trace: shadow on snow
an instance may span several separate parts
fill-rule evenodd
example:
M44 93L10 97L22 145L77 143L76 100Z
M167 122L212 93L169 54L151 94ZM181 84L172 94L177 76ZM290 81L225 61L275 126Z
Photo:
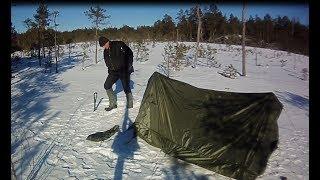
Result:
M123 121L121 128L121 131L119 132L118 133L114 139L112 146L111 146L113 150L118 156L114 174L114 178L115 180L119 180L123 179L122 174L123 176L124 168L124 163L126 159L133 159L134 153L139 147L136 136L135 138L134 135L134 128L127 129L133 124L133 123L129 116L128 108L126 108Z
M285 91L285 92L276 91L275 93L279 99L280 101L285 102L300 109L307 111L309 111L309 99L306 98L292 93L290 92Z
M208 180L208 177L205 175L196 175L193 171L186 169L191 165L188 163L173 157L170 157L170 161L171 165L169 169L162 169L162 173L163 171L165 175L165 180L178 180L182 179L189 180L196 180L194 179L201 180Z
M45 142L46 140L35 141L35 138L44 130L49 127L49 123L55 120L62 111L49 111L50 109L49 102L60 95L58 94L65 91L69 84L62 84L58 79L58 75L74 67L73 64L78 62L79 60L71 58L62 59L59 63L58 73L55 73L55 64L52 65L51 72L44 73L44 63L46 59L42 59L42 65L40 68L38 59L21 58L20 62L13 62L11 66L12 72L18 74L21 78L21 80L12 83L12 88L16 88L15 93L11 95L11 155L15 154L18 159L13 162L15 173L19 177L23 174L30 168L29 176L35 177L48 156L49 149L50 147L43 148L43 146L48 146ZM35 159L38 153L40 158Z

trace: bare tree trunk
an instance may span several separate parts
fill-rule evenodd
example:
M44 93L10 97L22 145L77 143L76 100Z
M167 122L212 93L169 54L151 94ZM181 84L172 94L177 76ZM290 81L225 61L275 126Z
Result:
M96 48L95 55L95 62L97 65L97 41L98 37L96 36L98 36L97 32L98 28L98 24L96 24L95 38L95 44Z
M70 42L68 46L69 48L69 62L71 58L70 54L71 56L71 44Z
M42 57L45 58L45 48L43 44L42 47Z
M52 50L50 45L48 48L49 49L48 52L49 61L51 61L52 55Z
M45 58L45 47L43 41L42 43L42 48L43 58Z
M45 28L42 29L41 38L41 43L42 53L42 57L45 58L45 51L44 42L44 38Z
M55 59L56 69L56 73L58 73L58 57L57 46L57 42L56 38L57 40L56 35L56 18L57 14L55 12L54 17L54 25L55 29L54 34L55 48Z
M58 73L58 59L57 61L58 57L57 47L56 40L56 31L55 34L55 59L56 69L56 73Z
M38 54L39 66L41 66L41 54L40 53L41 49L40 42L41 42L40 37L40 27L38 27L38 48L37 46L38 50Z
M179 32L177 27L176 32L177 36L176 39L177 43L179 40Z
M200 39L201 27L201 22L200 11L200 7L201 6L197 5L197 9L198 23L197 38L196 49L196 53L194 61L194 67L196 67L196 65L198 54L199 43Z
M245 62L246 64L245 57L246 56L245 49L245 13L244 15L245 11L245 2L243 2L242 18L243 27L242 30L242 76L246 76L246 69Z
M257 51L256 49L255 56L256 66L258 66L258 60L257 55Z
M97 32L96 35L95 42L96 40L95 45L96 49L95 54L95 62L97 65Z

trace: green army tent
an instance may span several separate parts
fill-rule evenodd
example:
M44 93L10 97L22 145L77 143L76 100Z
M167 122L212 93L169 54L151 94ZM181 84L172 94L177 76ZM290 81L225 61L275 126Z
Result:
M217 91L197 88L188 84L167 77L159 73L155 72L150 78L136 119L134 125L137 135L148 143L156 147L160 148L166 153L172 156L197 165L223 175L238 179L254 179L258 176L263 173L269 157L277 146L278 140L278 129L277 120L281 112L283 106L273 93L241 93Z

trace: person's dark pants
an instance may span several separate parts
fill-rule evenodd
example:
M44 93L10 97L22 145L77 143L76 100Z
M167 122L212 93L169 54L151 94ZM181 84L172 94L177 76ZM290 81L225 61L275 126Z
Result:
M119 73L115 72L117 73L109 73L108 78L107 76L106 80L104 84L104 88L107 90L113 87L111 86L119 79L120 79L125 93L128 94L126 93L131 93L130 82L130 74L126 73Z

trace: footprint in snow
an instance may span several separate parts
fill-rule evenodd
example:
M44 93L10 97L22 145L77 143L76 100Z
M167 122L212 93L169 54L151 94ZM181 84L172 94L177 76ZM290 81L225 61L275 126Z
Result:
M141 173L143 171L139 168L140 169L129 168L130 171L137 173Z
M47 164L54 166L57 164L58 160L59 159L47 159L46 163L47 161Z
M92 169L92 166L88 165L84 163L82 165L83 170L84 169Z
M84 99L85 98L79 97L78 96L77 100L80 101Z
M33 140L38 141L45 141L45 140L37 136L33 138L35 139Z
M298 165L302 163L302 161L300 160L295 160L293 163L296 165Z

